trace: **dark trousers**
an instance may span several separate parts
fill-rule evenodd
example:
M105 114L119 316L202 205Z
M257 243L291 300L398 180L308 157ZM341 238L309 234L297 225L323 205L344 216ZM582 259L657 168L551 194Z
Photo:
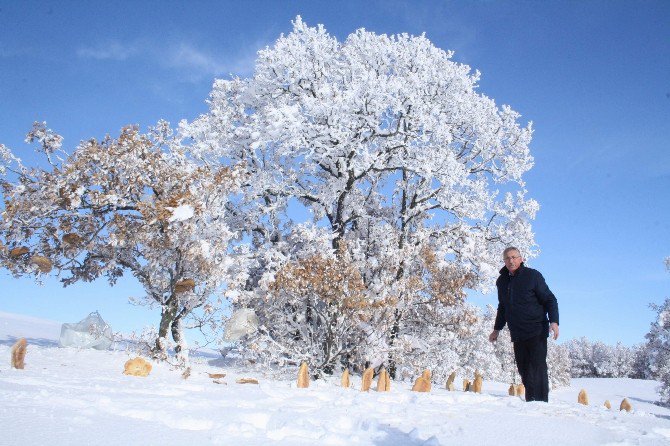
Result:
M548 402L548 393L549 389L547 363L546 364L547 348L547 336L541 335L522 341L515 341L513 344L515 358L518 370L525 388L525 393L526 401L541 401Z

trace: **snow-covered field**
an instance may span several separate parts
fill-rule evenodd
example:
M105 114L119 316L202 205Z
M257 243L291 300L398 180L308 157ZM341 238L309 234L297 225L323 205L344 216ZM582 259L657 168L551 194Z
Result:
M656 382L626 379L573 379L572 386L550 393L550 403L526 403L516 397L507 397L507 384L484 382L483 394L445 391L443 383L435 383L430 395L410 392L411 383L393 382L390 393L360 392L360 377L354 377L354 388L339 388L339 380L312 382L310 389L297 389L294 381L275 380L235 367L224 367L220 356L203 354L193 358L193 372L186 381L166 364L156 364L147 378L126 376L121 373L130 354L123 351L96 351L57 347L60 323L0 313L0 357L6 358L0 365L0 445L30 445L125 444L159 445L186 444L267 445L518 445L522 444L585 445L621 444L670 445L670 410L654 405ZM25 370L10 369L10 347L22 335L29 341ZM588 391L592 406L577 405L577 394L582 387ZM631 413L619 412L617 407L625 395L635 408ZM239 377L255 377L260 385L234 383ZM207 373L227 373L222 384L214 383ZM606 398L612 402L613 410L607 410L601 405Z

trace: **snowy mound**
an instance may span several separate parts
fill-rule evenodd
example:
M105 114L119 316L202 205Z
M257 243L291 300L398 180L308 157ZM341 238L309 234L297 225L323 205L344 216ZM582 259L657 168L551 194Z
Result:
M22 337L27 338L30 344L43 344L56 345L59 337L62 323L26 316L0 312L0 342L15 340Z
M507 396L507 384L484 382L483 394L445 391L443 383L434 383L432 394L411 393L411 383L392 381L390 393L360 392L360 377L353 377L353 388L339 388L339 379L312 382L308 389L298 389L294 381L273 380L239 368L221 369L219 359L194 358L192 375L185 380L166 364L154 363L150 376L143 378L122 375L123 365L133 354L121 351L80 350L55 346L60 324L0 312L0 356L7 358L0 365L0 425L5 441L28 445L116 444L339 445L487 445L550 444L573 445L621 444L670 445L670 410L654 405L656 382L630 379L576 379L571 387L550 393L550 403L526 403L518 398ZM9 367L9 351L13 340L21 336L29 338L25 370L14 370ZM601 404L608 398L616 409L625 395L635 407L632 413L606 410ZM580 388L586 388L593 406L577 405L576 396ZM261 384L237 384L236 380L243 377L257 378ZM215 381L206 373L226 373Z

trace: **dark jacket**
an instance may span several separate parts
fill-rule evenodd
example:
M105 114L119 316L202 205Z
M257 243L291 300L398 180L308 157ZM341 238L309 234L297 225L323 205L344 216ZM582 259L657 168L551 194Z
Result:
M496 282L499 303L494 328L496 330L501 330L507 323L513 342L526 340L541 334L548 336L549 330L549 322L559 322L558 304L554 295L549 289L543 277L539 271L526 267L521 263L514 276L510 276L507 268L503 267L500 271L500 275Z

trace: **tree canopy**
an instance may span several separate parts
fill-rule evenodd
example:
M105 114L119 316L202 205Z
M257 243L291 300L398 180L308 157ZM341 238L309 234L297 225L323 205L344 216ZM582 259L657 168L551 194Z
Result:
M9 152L5 168L14 173L15 181L2 180L5 209L2 215L1 235L5 245L0 256L3 265L16 275L55 272L66 286L79 281L91 281L104 276L112 285L125 272L130 272L142 285L146 293L144 303L160 305L162 315L154 352L164 356L167 350L166 338L170 333L177 344L177 353L183 348L182 323L194 310L207 304L207 299L226 281L233 285L237 276L230 259L231 242L237 237L229 229L224 207L239 180L237 171L228 167L213 167L194 163L170 136L169 126L163 121L148 135L141 134L136 127L125 127L117 138L83 141L70 156L60 149L61 138L37 122L27 138L40 144L39 150L47 159L47 168L27 168Z
M402 322L419 319L419 306L437 303L438 288L428 283L440 274L431 274L426 259L432 255L433 273L442 270L442 295L449 286L454 297L467 288L486 289L497 275L500 252L512 243L529 256L534 255L535 243L530 223L539 205L527 196L522 176L534 164L529 149L533 127L518 125L519 114L478 92L479 73L452 60L453 53L436 48L425 36L379 35L360 28L341 43L321 26L309 27L298 16L292 32L258 53L253 77L216 80L209 101L210 110L193 121L180 123L180 130L194 156L213 162L244 164L250 181L243 186L246 228L253 237L254 251L259 253L252 286L238 296L236 305L253 307L270 326L288 323L285 317L267 309L263 301L275 274L291 262L299 262L314 251L331 256L346 255L360 273L367 305L384 302L372 331L383 330L387 339L379 347L389 349L402 329ZM293 223L290 208L300 202L312 219ZM326 299L318 304L337 308ZM352 346L365 340L343 342Z

